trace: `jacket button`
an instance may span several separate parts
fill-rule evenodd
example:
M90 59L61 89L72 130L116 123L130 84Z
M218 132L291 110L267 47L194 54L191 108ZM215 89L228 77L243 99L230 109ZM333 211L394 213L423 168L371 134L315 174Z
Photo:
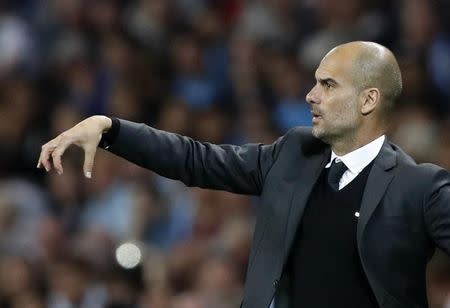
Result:
M279 280L277 279L276 278L273 282L273 288L276 288L274 289L278 288L279 284Z

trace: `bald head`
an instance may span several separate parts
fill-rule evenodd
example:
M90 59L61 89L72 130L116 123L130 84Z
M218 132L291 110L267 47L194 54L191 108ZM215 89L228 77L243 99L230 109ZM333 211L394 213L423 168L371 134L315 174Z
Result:
M336 53L344 53L349 56L352 62L351 72L355 85L361 90L369 88L378 88L381 95L381 105L383 110L389 110L394 104L397 99L400 95L402 90L402 79L400 69L396 59L392 52L387 48L379 44L372 42L356 41L337 46L328 53L324 58Z

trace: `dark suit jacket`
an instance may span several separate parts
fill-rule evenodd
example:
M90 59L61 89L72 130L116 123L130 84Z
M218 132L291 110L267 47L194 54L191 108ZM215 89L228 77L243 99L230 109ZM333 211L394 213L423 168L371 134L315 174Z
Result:
M157 130L144 125L121 120L119 134L108 150L137 164L154 171L163 176L183 181L186 185L230 191L235 193L260 195L262 205L258 212L247 273L242 307L255 308L267 308L280 285L284 267L292 242L310 193L320 173L330 157L330 147L313 136L309 128L294 128L271 145L259 145L255 144L240 146L201 143L182 136ZM400 308L427 307L425 272L426 266L436 246L450 254L450 176L448 171L431 164L417 164L397 146L386 141L374 162L363 195L357 229L357 244L364 272L380 306L384 308Z

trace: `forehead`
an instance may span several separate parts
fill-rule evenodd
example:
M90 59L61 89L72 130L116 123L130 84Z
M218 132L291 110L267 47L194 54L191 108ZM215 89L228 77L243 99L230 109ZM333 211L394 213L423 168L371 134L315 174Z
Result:
M352 77L355 73L353 63L355 58L353 54L344 50L333 50L324 57L316 71L315 77L318 79L324 79L331 78L335 80L339 83L352 83Z

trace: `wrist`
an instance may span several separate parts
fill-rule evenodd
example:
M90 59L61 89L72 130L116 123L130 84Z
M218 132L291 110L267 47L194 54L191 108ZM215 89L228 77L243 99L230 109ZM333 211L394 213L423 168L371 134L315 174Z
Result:
M101 139L98 146L104 149L108 149L115 141L116 140L120 130L120 123L119 119L115 118L110 118L102 116L99 116L99 122L101 123L102 135Z
M112 121L109 117L103 116L97 115L99 116L93 116L95 119L99 124L101 132L104 133L108 132L111 129L112 125Z

